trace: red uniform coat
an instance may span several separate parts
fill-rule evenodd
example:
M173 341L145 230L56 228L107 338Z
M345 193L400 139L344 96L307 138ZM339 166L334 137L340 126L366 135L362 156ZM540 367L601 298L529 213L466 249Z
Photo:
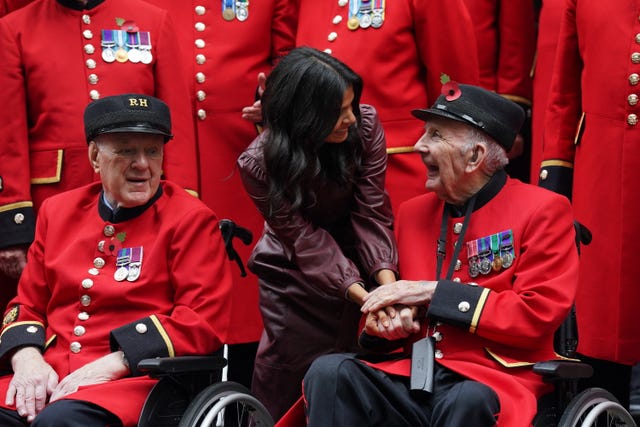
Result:
M530 425L537 409L537 398L550 389L530 368L533 363L558 357L553 351L553 333L568 314L576 291L578 263L571 207L566 199L545 190L507 178L500 172L479 194L463 242L468 242L508 230L512 231L515 260L510 267L475 277L470 277L466 243L460 253L461 268L454 272L452 280L440 281L427 311L431 319L443 322L436 328L442 339L436 343L436 361L466 377L486 384L497 392L501 407L498 425L512 427ZM401 278L409 280L434 280L436 276L436 243L439 236L444 203L432 193L407 201L401 208L396 222ZM464 220L460 217L454 217L447 220L446 254L442 276L446 274L453 252L453 246L458 237L455 231ZM410 359L375 364L379 368L395 374L409 375Z
M547 113L543 146L543 159L540 184L572 197L575 218L593 232L593 240L582 252L580 260L580 285L576 303L579 338L578 352L588 356L631 365L640 361L640 335L637 331L638 317L637 302L640 298L640 288L637 284L637 243L640 239L640 223L637 212L639 207L637 183L640 166L640 108L638 104L640 75L640 0L618 0L614 2L603 2L596 0L572 0L567 2L560 33L558 49ZM576 129L582 113L584 119L575 145Z
M211 210L176 184L163 182L160 197L143 211L139 208L121 209L119 216L108 218L111 212L101 201L101 184L96 183L50 198L43 203L37 225L36 238L29 251L29 259L19 285L18 295L11 303L4 320L0 348L0 357L20 346L27 345L43 348L45 360L55 369L61 380L72 371L110 352L122 349L129 362L134 376L81 389L67 397L96 403L119 416L126 427L136 425L142 405L155 380L139 375L136 365L142 358L212 353L225 341L229 320L228 294L231 286L230 272L215 216ZM114 275L119 248L143 248L139 279L116 282ZM0 395L5 395L10 376L0 379ZM105 241L101 252L98 244ZM98 259L105 261L101 268ZM109 234L108 226L115 227Z
M532 182L537 182L536 176L540 168L547 102L551 83L551 79L558 40L558 34L565 0L544 0L539 16L536 55L533 73L532 133L532 145L531 162Z
M534 6L531 0L464 0L473 21L478 49L480 72L480 85L522 105L531 106L532 81L530 75L535 49L535 27Z
M190 85L193 116L195 123L200 171L200 198L221 217L233 219L236 223L252 231L256 240L263 228L263 220L244 190L236 169L236 160L257 135L256 127L250 122L241 118L241 109L254 103L258 72L268 73L276 60L294 46L295 14L291 9L295 3L290 0L264 0L249 2L247 20L223 20L221 2L161 0L146 0L169 11L176 25L176 34L183 54L173 65L182 67ZM232 325L228 339L229 344L258 341L262 330L262 323L258 306L257 277L249 272L247 277L241 278L239 269L233 268L234 284L232 292ZM253 245L236 244L235 247L243 261L248 260Z
M318 179L314 186L318 199L315 207L292 212L290 217L281 216L267 220L264 233L257 244L250 260L250 266L260 279L261 310L266 330L260 342L254 373L254 391L277 420L299 396L302 378L312 361L321 354L355 350L360 314L357 305L346 300L347 288L357 282L372 283L374 273L382 269L396 270L397 256L392 228L393 220L389 200L384 190L386 155L384 134L374 109L363 104L361 128L363 149L362 162L357 172L357 182L353 185L341 185L329 180ZM266 216L268 212L266 200L268 179L265 173L262 146L264 139L263 133L242 155L238 161L245 187L261 212Z
M0 99L8 105L0 110L0 128L2 132L0 149L0 248L32 242L36 211L46 197L92 182L97 178L87 160L86 142L82 122L84 108L93 99L121 93L142 93L156 96L167 102L171 109L175 140L167 146L164 167L165 175L188 189L197 190L197 169L187 85L174 61L178 48L171 20L167 12L139 0L90 0L86 10L76 10L77 2L70 0L38 0L0 19ZM153 61L149 64L116 61L109 63L102 60L102 29L120 29L123 20L131 20L140 31L150 33Z
M0 0L0 17L1 17L11 12L20 8L27 4L32 2L34 0Z
M301 0L296 43L299 47L305 45L329 52L348 65L365 80L362 103L373 105L378 111L386 134L389 157L387 186L394 209L403 201L424 192L424 167L419 156L411 150L423 132L423 125L409 114L411 109L429 107L441 93L440 77L442 72L461 83L478 84L478 64L472 24L463 0L397 0L385 2L384 21L381 27L351 30L347 27L349 19L350 1Z

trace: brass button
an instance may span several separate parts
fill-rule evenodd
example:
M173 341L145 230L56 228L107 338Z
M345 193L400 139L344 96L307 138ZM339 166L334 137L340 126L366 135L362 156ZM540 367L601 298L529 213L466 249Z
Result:
M24 214L22 213L16 213L14 216L14 223L19 225L23 223L25 218Z
M99 269L103 268L105 264L105 260L104 259L100 257L96 257L94 260L94 267L98 268Z
M443 337L442 333L439 331L437 331L432 334L432 339L433 337L435 341L438 342L442 341Z
M634 126L638 124L638 116L635 114L629 114L627 117L627 123L632 126Z
M458 309L459 311L464 313L469 311L470 310L470 306L469 302L465 301L463 301L458 304Z
M76 354L80 352L82 347L80 343L78 342L73 342L70 344L70 348L71 352Z
M95 100L99 99L100 97L100 93L96 90L91 90L89 93L90 99Z
M327 36L328 41L332 42L336 40L338 36L336 32L332 32Z
M38 329L36 326L31 325L26 328L26 332L33 334L37 333Z
M462 265L461 259L460 261L459 259L457 260L456 261L454 269L457 271L461 269Z
M637 73L634 73L630 74L628 79L630 84L635 86L636 85L640 82L640 75L637 74Z
M640 63L640 53L638 52L633 52L631 55L631 61L633 64L637 64Z
M86 64L87 68L92 69L96 68L96 64L97 65L95 60L90 58L91 59L86 60Z
M628 104L631 106L635 106L638 102L639 98L637 94L629 94L627 98Z
M453 232L456 234L460 234L462 230L463 224L459 222L458 222L454 224L453 228Z
M91 44L86 44L85 46L84 44L84 49L85 53L89 54L93 54L95 51L95 47Z
M90 305L91 303L91 297L87 295L82 295L80 298L80 302L82 306L86 307Z
M205 92L202 90L198 90L196 93L196 94L198 101L204 101L206 98L206 92Z
M206 29L206 25L202 22L197 22L195 25L195 30L199 32L201 32L205 30Z
M543 169L540 173L540 179L545 180L547 179L548 175L548 171L545 169Z
M90 268L88 271L89 274L95 276L97 276L99 274L99 270L96 268Z
M200 16L204 15L206 11L205 7L201 5L197 5L195 8L195 13Z
M138 333L143 334L147 332L147 326L143 323L140 323L136 324L135 328Z
M82 287L85 289L90 289L93 285L94 283L92 279L88 278L87 278L82 281Z
M197 72L195 78L196 76L196 81L199 83L204 83L206 79L206 77L204 73L201 72Z
M196 47L200 49L204 48L206 45L205 41L201 39L196 39L195 42L194 41Z
M87 25L91 23L91 19L89 15L85 14L82 15L82 20L84 24L88 24Z
M83 311L84 312L80 312L77 317L78 317L79 320L84 321L88 320L90 316L89 315L88 313Z
M112 225L106 225L104 228L103 232L105 236L110 237L114 235L115 233L115 227Z
M444 356L443 352L439 349L437 349L434 354L435 358L438 359L442 359Z
M196 57L196 63L200 65L204 64L206 61L206 56L202 54L197 54Z
M85 39L91 39L93 38L93 34L91 30L87 29L88 30L84 30L82 34Z
M207 115L205 110L203 109L199 109L197 112L198 119L202 120L206 119L206 117Z
M73 331L74 335L77 336L81 336L85 334L86 333L86 329L82 326L76 326Z

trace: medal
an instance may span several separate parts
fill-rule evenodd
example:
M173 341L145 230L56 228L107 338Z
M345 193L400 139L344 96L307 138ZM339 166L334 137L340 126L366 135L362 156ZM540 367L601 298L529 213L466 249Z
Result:
M385 0L374 0L375 2L372 17L371 27L375 28L380 28L384 22L384 16Z
M138 37L138 33L136 32L134 33L128 33L127 36L128 37L127 46L129 48L128 53L129 62L136 63L140 62L141 58L141 54L137 47L139 46Z
M113 39L113 35L112 30L102 30L102 36L101 45L103 50L101 56L105 62L110 63L115 61L115 52L112 47L115 46L115 42Z
M150 32L139 32L140 59L143 64L149 64L153 61L153 56L151 52L152 47L150 39Z
M513 246L513 235L512 230L508 230L500 233L500 252L502 260L502 267L506 269L510 267L513 263L515 256Z
M370 27L372 23L371 10L371 0L362 0L361 5L359 9L360 17L360 27L364 29Z
M359 24L361 28L365 29L371 26L372 22L372 19L370 13L363 13L361 16L360 20L360 24Z
M117 47L115 54L115 59L119 62L123 63L128 61L128 56L127 52L125 48L125 35L126 33L122 30L114 30L115 39Z
M139 277L141 272L141 268L143 252L143 247L136 247L131 249L131 263L130 263L127 277L127 281L131 282L136 281Z
M477 277L479 275L478 252L478 244L477 240L472 240L474 241L467 242L467 255L469 264L468 271L469 276L473 278Z
M486 237L484 238L478 239L479 263L479 269L481 274L486 275L490 273L492 268L492 261L490 258L491 252L489 246L488 238Z
M490 236L490 242L491 252L493 256L492 267L494 271L501 271L503 263L502 259L500 255L500 234L498 233Z
M240 21L245 21L248 17L248 10L249 2L246 0L240 0L235 4L237 5L236 18Z
M128 274L129 273L127 268L123 266L124 267L120 267L115 271L114 275L114 279L119 282L123 281L127 278Z
M234 0L222 0L222 15L224 20L228 21L232 21L235 17Z
M350 16L347 22L347 27L351 30L355 30L360 27L360 22L358 17L359 9L359 0L350 0L349 13Z

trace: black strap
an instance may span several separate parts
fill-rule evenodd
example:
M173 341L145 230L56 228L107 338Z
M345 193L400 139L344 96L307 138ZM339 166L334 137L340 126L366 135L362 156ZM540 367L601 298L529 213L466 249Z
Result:
M446 254L446 240L448 224L448 220L450 215L450 205L446 202L443 211L440 234L437 244L437 261L436 280L440 280L441 278L442 265ZM463 223L463 225L455 246L453 256L446 275L445 279L450 280L452 276L462 245L466 231L468 227L475 203L477 193L468 201Z

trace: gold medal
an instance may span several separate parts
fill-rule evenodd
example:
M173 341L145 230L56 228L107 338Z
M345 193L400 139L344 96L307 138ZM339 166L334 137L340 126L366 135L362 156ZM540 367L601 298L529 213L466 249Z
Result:
M492 267L494 271L498 271L501 270L503 263L502 259L499 255L495 255L493 260L492 263Z
M356 30L360 25L359 18L358 20L357 16L353 16L347 21L347 25L350 30Z
M234 19L235 17L235 13L233 9L231 8L225 8L222 13L223 19L230 21Z
M123 48L119 48L115 53L115 57L117 61L123 63L128 61L128 56L127 51Z

